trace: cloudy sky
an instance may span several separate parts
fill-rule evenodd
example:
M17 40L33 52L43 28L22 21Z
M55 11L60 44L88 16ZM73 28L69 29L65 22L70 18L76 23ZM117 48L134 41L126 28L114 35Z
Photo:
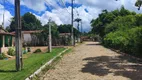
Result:
M21 15L22 15L27 12L31 12L32 13L41 21L42 25L46 24L47 23L49 18L51 17L53 21L55 21L58 25L63 24L70 24L71 22L71 6L70 1L72 0L21 0ZM93 18L97 18L98 14L101 13L102 10L107 9L109 11L116 9L119 9L123 4L125 8L130 10L132 11L136 11L138 13L142 13L142 10L138 11L136 7L134 5L136 0L117 0L119 1L111 0L75 0L74 5L74 18L78 18L78 17L82 19L83 23L83 30L85 31L89 31L91 29L90 22ZM5 27L9 25L10 23L10 18L14 16L14 0L5 0L5 4L4 5L4 0L0 0L0 25L2 24L3 18L3 12L5 15ZM74 26L78 25L75 22ZM76 15L79 13L79 16ZM4 12L5 9L5 14Z

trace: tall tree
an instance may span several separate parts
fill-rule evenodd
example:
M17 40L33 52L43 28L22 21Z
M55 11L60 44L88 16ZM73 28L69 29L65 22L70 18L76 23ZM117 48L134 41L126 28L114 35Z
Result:
M106 11L108 10L103 10L101 14L98 15L100 16L96 19L93 19L91 22L91 26L93 27L92 30L92 32L101 36L102 37L106 36L105 35L105 27L109 24L115 20L115 17L116 19L119 15L120 16L135 15L137 13L133 12L129 12L131 11L125 9L123 5L119 11L118 9L110 12Z
M36 15L32 15L34 14L27 12L29 13L24 14L22 17L23 23L22 28L23 26L23 30L36 30L40 28L41 26L41 22L34 16Z
M136 8L137 6L139 11L140 9L140 8L142 5L142 0L137 0L135 4Z
M42 25L41 26L41 22L34 16L36 15L32 15L34 14L27 12L29 13L25 13L21 18L22 26L22 30L26 30L27 31L32 30L36 30L40 29ZM7 31L13 32L11 31L15 31L15 19L14 16L11 20L11 24L10 25L7 29L9 30Z
M69 24L65 24L63 25L59 25L58 27L58 31L61 33L71 33L71 28L73 27ZM75 28L73 28L75 38L76 37L81 33Z

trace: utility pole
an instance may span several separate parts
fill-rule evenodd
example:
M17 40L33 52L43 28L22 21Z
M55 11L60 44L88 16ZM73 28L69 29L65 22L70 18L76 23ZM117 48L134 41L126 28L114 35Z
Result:
M81 38L81 44L83 40L82 41L83 31L82 33L83 28L82 23L82 19L81 22L81 35L80 40Z
M49 23L48 21L49 27L49 36L48 37L49 41L48 44L49 42L48 47L48 51L49 53L52 52L52 44L51 31L51 18L49 18Z
M20 12L20 0L15 0L15 15L16 29L15 39L16 53L16 70L19 71L22 69L22 46L21 35L22 37L21 32L21 25Z
M82 21L81 19L81 35L83 33L82 30L83 30Z
M77 39L77 43L79 43L79 40L80 34L78 34ZM79 25L80 27L79 21L77 27L77 28L80 33L80 30Z
M3 21L2 26L4 29L4 25L5 15L5 6L3 9L4 9L3 12ZM5 5L5 0L4 0L3 5L4 3L4 7Z
M72 46L75 46L74 37L73 24L74 17L73 12L73 0L71 0L72 5L71 14L71 26L72 24L71 33L71 40Z

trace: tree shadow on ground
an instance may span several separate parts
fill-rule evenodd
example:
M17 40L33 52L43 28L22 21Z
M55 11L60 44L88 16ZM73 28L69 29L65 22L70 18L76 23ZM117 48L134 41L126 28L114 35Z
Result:
M142 80L142 61L134 59L128 56L124 56L120 55L121 56L106 56L92 57L86 58L82 60L88 61L88 63L84 65L84 69L83 67L81 71L85 73L90 73L94 75L103 76L108 75L106 74L113 73L115 77L116 76L121 76L129 78L133 80Z

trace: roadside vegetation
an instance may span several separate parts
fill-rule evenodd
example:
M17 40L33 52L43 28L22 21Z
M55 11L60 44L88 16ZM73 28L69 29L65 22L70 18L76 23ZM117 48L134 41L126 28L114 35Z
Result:
M107 47L113 48L136 56L142 57L142 48L141 50L142 44L142 14L138 14L134 12L132 12L124 8L124 6L122 6L121 9L119 9L109 12L107 10L103 10L101 14L100 14L98 18L91 21L92 30L91 33L95 34L100 36L102 40L102 44L103 44Z
M35 33L34 37L36 36L38 39L37 40L34 40L33 41L34 44L30 43L26 43L26 45L23 42L23 45L27 46L47 46L48 44L48 37L47 39L49 28L49 23L48 23L44 25L41 24L40 20L37 19L35 15L29 12L26 13L22 16L21 17L22 31L42 31L39 33ZM71 33L70 35L71 31L72 25L68 24L58 25L53 21L51 21L51 25L52 25L51 29L52 37L52 44L53 46L66 45L71 45L71 38L70 40ZM9 32L14 32L15 30L15 22L14 18L15 20L14 16L11 20L11 21L10 25L6 27L6 30ZM74 37L79 37L80 33L80 31L75 28L74 29ZM64 33L68 33L67 37ZM61 36L60 34L64 34L64 35ZM41 42L35 43L38 41L39 41ZM41 39L39 40L38 40L39 39Z
M15 71L15 59L13 60L0 60L0 63L3 63L1 64L0 65L0 80L23 80L27 77L29 76L44 64L55 56L57 55L64 50L66 49L64 48L56 48L50 53L44 53L34 54L36 53L30 54L31 53L25 54L23 56L23 61L24 65L23 66L23 70L18 72Z

